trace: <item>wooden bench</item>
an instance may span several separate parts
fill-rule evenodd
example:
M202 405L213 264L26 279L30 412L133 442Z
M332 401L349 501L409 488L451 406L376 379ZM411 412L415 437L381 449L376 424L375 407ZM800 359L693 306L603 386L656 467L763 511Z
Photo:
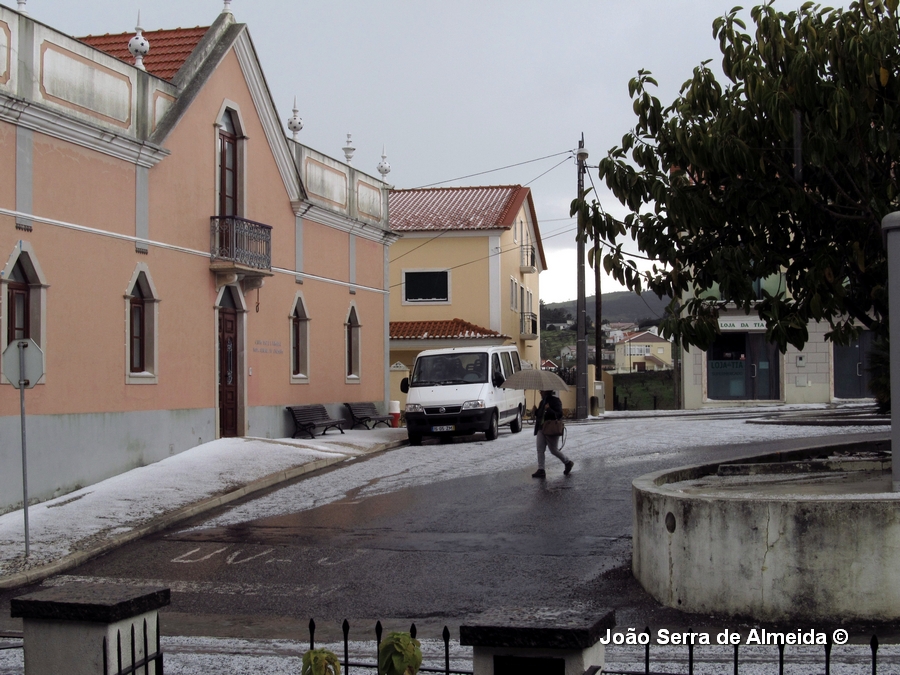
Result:
M330 418L324 405L318 404L296 406L287 406L286 410L292 415L295 425L295 432L291 438L296 438L303 433L308 433L311 438L315 437L315 431L318 427L323 429L322 434L323 436L329 428L338 428L340 432L344 433L343 427L347 422L343 419L336 419Z
M352 420L351 428L361 424L367 429L374 428L379 423L384 423L387 427L392 427L392 417L389 415L380 415L377 410L375 404L371 402L364 402L360 403L344 403L350 412ZM372 426L368 426L371 422Z

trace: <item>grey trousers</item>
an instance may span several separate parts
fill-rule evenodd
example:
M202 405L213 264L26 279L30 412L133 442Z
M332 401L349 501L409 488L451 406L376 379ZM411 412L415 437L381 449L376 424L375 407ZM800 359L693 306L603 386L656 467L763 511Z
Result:
M551 453L563 462L564 464L569 461L567 457L558 447L560 436L545 436L542 430L538 430L536 436L536 443L538 463L538 469L545 469L545 450L549 449Z

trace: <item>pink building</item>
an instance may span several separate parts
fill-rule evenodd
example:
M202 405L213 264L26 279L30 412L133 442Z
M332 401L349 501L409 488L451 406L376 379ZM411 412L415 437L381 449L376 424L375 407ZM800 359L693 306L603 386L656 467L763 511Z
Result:
M374 401L383 407L388 397L388 277L386 248L397 239L388 226L386 186L381 180L289 139L269 93L247 28L226 11L208 28L147 32L151 51L139 65L127 49L135 32L77 40L0 5L0 349L29 336L42 348L45 376L27 394L30 497L46 499L223 436L285 437L294 430L284 406L323 402L333 415L343 415L343 402ZM21 506L19 395L0 372L0 512Z

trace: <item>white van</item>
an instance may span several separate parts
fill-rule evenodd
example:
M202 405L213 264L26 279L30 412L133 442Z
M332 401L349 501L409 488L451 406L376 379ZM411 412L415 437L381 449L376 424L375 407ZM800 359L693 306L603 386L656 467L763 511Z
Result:
M419 445L425 436L445 437L483 432L487 440L497 439L500 425L508 425L513 433L521 432L525 400L524 390L504 389L500 386L511 373L522 369L516 346L495 347L474 347L427 350L418 355L410 377L401 381L401 390L408 395L406 407L406 423L410 445Z

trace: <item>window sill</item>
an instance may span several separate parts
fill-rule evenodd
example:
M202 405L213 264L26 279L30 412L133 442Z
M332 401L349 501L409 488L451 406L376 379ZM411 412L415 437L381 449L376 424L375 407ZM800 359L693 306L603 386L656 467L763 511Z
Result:
M350 384L360 384L361 380L360 376L354 375L352 376L347 376L345 379L345 383Z
M296 375L292 374L291 376L290 383L293 385L309 385L309 377L306 375Z
M158 376L154 373L146 371L144 372L136 373L126 373L126 384L142 385L153 384L158 384Z

